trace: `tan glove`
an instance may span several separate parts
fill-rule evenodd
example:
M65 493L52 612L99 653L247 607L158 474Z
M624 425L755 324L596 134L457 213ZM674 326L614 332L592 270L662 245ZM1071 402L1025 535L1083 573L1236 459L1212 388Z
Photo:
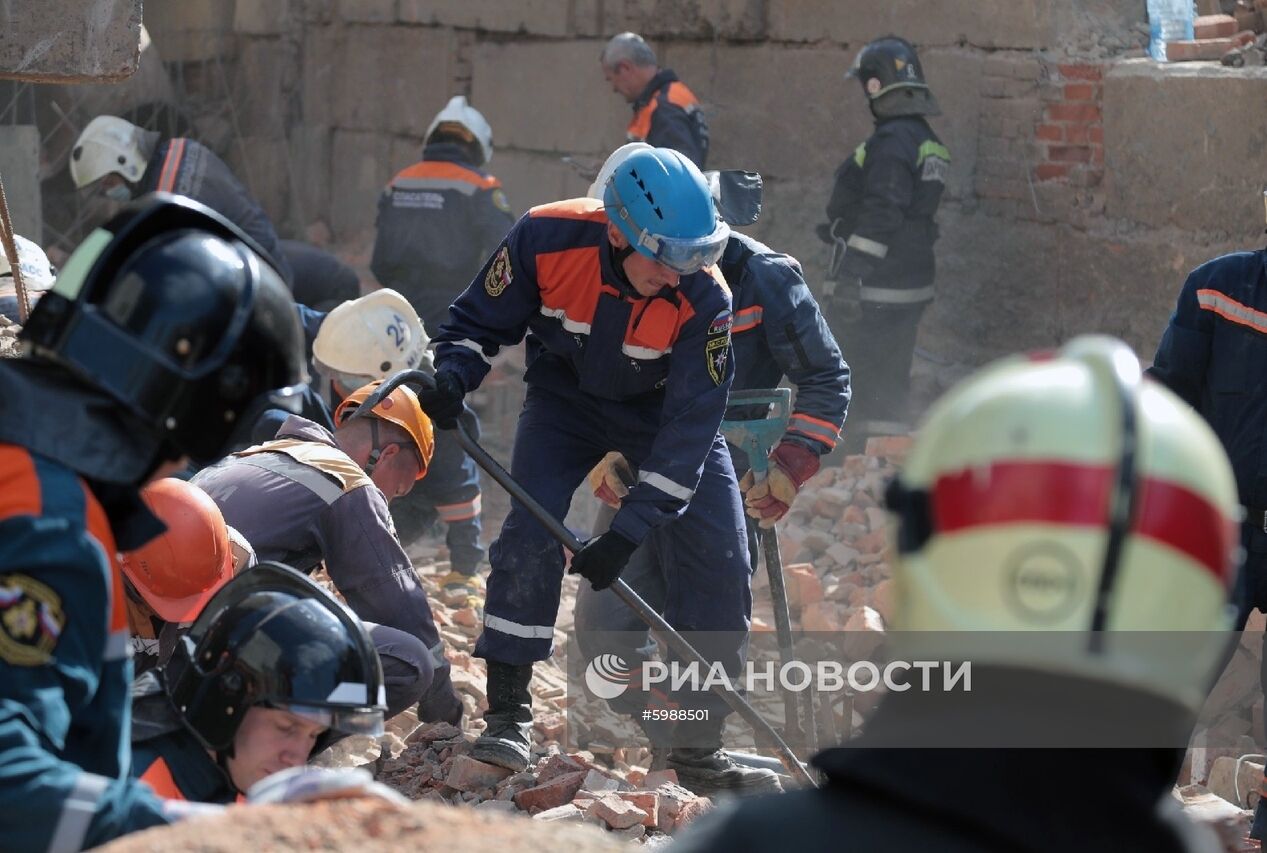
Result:
M769 466L766 478L758 483L750 470L740 481L747 514L758 521L759 527L766 529L772 528L787 512L803 484L817 472L820 464L818 456L811 451L796 443L785 441L779 444L769 456Z
M619 508L622 500L629 492L629 487L636 483L636 476L626 459L618 452L610 452L589 472L588 479L592 490L596 498L612 508Z

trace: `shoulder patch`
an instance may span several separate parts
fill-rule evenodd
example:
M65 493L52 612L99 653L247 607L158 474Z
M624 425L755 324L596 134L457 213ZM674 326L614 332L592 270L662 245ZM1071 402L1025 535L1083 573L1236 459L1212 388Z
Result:
M66 621L61 599L52 588L24 574L0 575L0 659L11 665L25 667L42 665L50 660Z
M507 197L502 189L498 188L492 191L491 196L491 200L496 208L508 214L512 212Z
M733 316L731 312L727 310L723 310L717 314L708 327L707 335L711 335L723 334L730 331L733 325Z
M491 297L499 297L513 281L513 273L507 245L503 244L493 260L485 277L484 286L487 294Z
M705 354L708 372L715 385L720 385L724 381L728 356L730 349L730 339L728 334L707 337L705 347Z

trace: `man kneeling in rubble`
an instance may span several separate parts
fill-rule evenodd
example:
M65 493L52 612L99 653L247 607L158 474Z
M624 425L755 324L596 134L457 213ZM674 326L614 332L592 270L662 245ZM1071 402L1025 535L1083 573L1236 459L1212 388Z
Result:
M353 392L335 409L333 433L301 417L292 415L283 423L274 440L245 449L200 472L193 480L218 504L227 522L250 542L260 560L275 560L309 573L323 563L334 585L361 619L366 621L383 663L390 717L417 703L420 720L458 722L464 709L449 678L449 665L426 597L407 554L400 545L388 509L388 501L405 494L427 474L434 450L433 428L411 389L399 388L375 407L370 417L349 420L351 414L380 383L374 382Z
M309 758L345 735L383 733L383 677L374 643L360 620L330 594L302 574L273 562L249 568L219 589L178 643L169 661L138 678L133 688L132 775L146 782L163 798L205 803L233 804L259 781L278 772L304 766Z
M956 387L930 410L901 473L888 491L898 556L892 577L897 585L891 647L898 661L932 660L970 666L970 684L917 685L885 696L861 736L845 747L825 750L811 761L828 777L823 788L745 801L741 809L722 809L679 840L678 850L851 849L897 851L1215 851L1169 798L1192 724L1223 662L1232 616L1227 604L1236 561L1237 492L1229 463L1210 427L1161 384L1142 380L1137 362L1126 345L1105 337L1082 337L1051 356L1003 360Z

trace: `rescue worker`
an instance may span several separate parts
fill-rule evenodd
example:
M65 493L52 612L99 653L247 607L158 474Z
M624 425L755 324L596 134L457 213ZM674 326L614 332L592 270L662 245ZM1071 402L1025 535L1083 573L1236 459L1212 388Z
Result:
M603 203L587 197L537 206L520 220L455 305L437 335L435 389L420 392L420 401L443 428L461 413L463 396L477 388L499 350L527 338L526 398L517 428L510 474L549 512L561 520L578 485L608 450L617 449L641 472L608 530L571 557L571 570L600 590L611 585L650 529L671 524L675 560L665 617L676 629L695 631L702 655L736 674L749 622L751 598L739 491L718 427L734 372L729 355L731 317L730 294L715 268L730 229L719 221L703 175L677 151L659 148L630 155L607 183ZM483 628L475 653L488 662L486 729L471 753L480 760L521 771L529 764L532 715L529 688L533 662L550 657L564 563L561 545L520 504L514 504L493 547ZM685 746L674 751L670 766L718 775L734 768L720 747L725 707L715 696L683 693L681 703L709 718L678 725Z
M284 563L309 573L323 563L335 587L368 627L382 660L390 717L417 703L420 720L458 722L463 709L449 679L449 668L427 597L395 533L387 503L406 493L427 474L433 454L433 426L410 389L398 389L375 408L371 417L343 422L379 383L354 390L335 410L333 433L297 415L287 418L274 439L236 453L197 474L192 480L218 504L226 520L251 543L259 559Z
M141 547L121 554L135 675L142 675L168 658L180 637L215 592L237 573L255 564L254 552L241 534L227 526L217 505L197 487L177 478L164 478L149 483L140 491L147 508L167 530Z
M410 304L394 290L380 289L334 309L321 326L314 344L315 368L322 381L322 394L334 407L353 389L411 367L433 372L433 361L425 328ZM407 548L440 521L447 526L445 541L449 552L450 571L439 580L447 600L482 608L484 586L477 572L485 553L481 543L481 496L478 470L451 432L442 430L435 432L435 452L426 476L412 491L392 502L391 511L399 540ZM467 430L478 440L480 429L478 419L469 410L462 415Z
M683 850L835 849L845 837L852 849L898 851L1188 851L1224 849L1185 818L1170 794L1193 722L1221 666L1231 620L1227 600L1237 562L1235 480L1217 439L1202 420L1161 384L1143 380L1130 348L1111 338L1083 336L1048 356L1004 359L962 383L931 408L888 499L897 558L894 569L893 661L970 663L971 688L948 686L939 673L923 684L912 666L905 690L888 691L858 737L811 760L828 779L825 786L723 808L676 843ZM1088 773L1095 778L1095 796L1085 796Z
M356 299L360 294L360 282L357 272L333 254L315 246L296 240L283 239L278 242L281 253L292 270L294 278L293 294L297 302L319 312L327 312L345 301Z
M131 674L124 581L115 553L140 547L163 530L137 495L142 484L194 461L217 459L235 418L260 394L272 393L281 402L304 377L301 335L290 295L277 273L256 254L240 231L212 211L186 199L159 196L133 203L87 238L61 271L56 288L43 296L22 332L30 357L0 361L0 558L0 837L6 850L74 850L96 846L130 831L164 823L181 809L164 806L147 787L127 778L132 756L128 740Z
M32 309L39 298L54 286L56 271L39 245L15 233L14 238L22 280ZM15 324L20 322L15 278L7 256L0 246L0 314Z
M515 222L500 180L483 170L493 155L492 130L482 114L468 104L464 96L454 96L434 118L427 130L421 160L396 174L379 199L376 236L370 269L381 285L395 290L408 299L429 329L436 329L447 318L449 305L468 284L484 260Z
M147 131L117 116L101 115L91 120L78 137L69 160L70 174L77 189L94 193L116 205L154 191L178 194L193 199L213 209L232 222L258 244L289 286L293 284L294 276L270 219L249 191L214 152L195 140L187 138L162 139L157 131Z
M612 37L606 44L600 56L600 63L604 77L614 92L622 96L632 107L633 117L627 128L627 139L631 142L645 142L655 147L673 148L683 154L700 169L704 169L709 149L709 129L698 99L671 69L660 69L652 47L637 33L625 32Z
M770 528L785 515L802 485L818 471L821 457L835 448L849 402L849 371L794 258L774 251L746 235L732 230L718 265L732 291L735 321L731 330L735 377L731 391L775 388L786 375L796 390L794 409L784 436L771 451L768 479L754 486L745 451L727 445L736 473L741 475L748 515L748 545L752 567L757 565L757 527ZM582 585L577 594L575 627L579 648L587 661L608 653L617 655L636 671L654 650L644 623L610 590L597 592ZM672 528L653 530L629 563L622 577L654 608L663 609L668 566L662 562L673 550L659 547L656 541L671 534ZM610 453L591 474L591 486L607 506L600 514L595 533L605 531L635 477L627 461L618 453ZM639 719L649 697L631 688L610 703L614 709ZM636 149L636 143L619 148L604 166L600 180ZM765 412L730 411L728 418L765 417ZM728 221L731 226L752 223Z
M925 117L939 115L941 110L927 83L916 50L905 40L890 35L863 46L847 76L858 78L875 121L875 131L838 170L826 212L830 223L818 226L819 237L834 247L823 309L853 371L854 395L850 446L860 450L867 436L907 433L911 367L919 320L934 296L935 261L933 247L938 235L934 218L942 197L951 155L930 127Z
M1262 472L1267 453L1261 427L1267 412L1267 383L1262 372L1267 366L1267 324L1262 317L1267 308L1267 250L1227 254L1201 265L1188 275L1148 372L1181 397L1207 420L1221 441L1233 464L1240 504L1246 509L1239 536L1246 558L1237 584L1237 631L1243 629L1253 608L1267 613L1267 493L1267 481ZM1259 800L1250 837L1267 839L1267 810ZM1267 692L1267 667L1260 679Z
M256 782L278 771L301 766L340 737L352 734L382 735L385 691L378 655L364 625L342 603L304 575L277 563L263 563L234 578L214 595L164 666L139 678L134 689L132 740L134 755L132 773L165 798L226 804L239 800Z

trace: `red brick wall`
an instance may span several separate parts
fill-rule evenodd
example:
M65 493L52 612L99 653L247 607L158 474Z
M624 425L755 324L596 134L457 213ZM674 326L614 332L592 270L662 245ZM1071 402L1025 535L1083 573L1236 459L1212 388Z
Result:
M1104 174L1104 159L1102 113L1102 66L1094 64L1060 64L1051 69L1051 76L1042 88L1042 114L1034 130L1036 158L1032 176L1036 182L1061 181L1082 187L1099 186Z

